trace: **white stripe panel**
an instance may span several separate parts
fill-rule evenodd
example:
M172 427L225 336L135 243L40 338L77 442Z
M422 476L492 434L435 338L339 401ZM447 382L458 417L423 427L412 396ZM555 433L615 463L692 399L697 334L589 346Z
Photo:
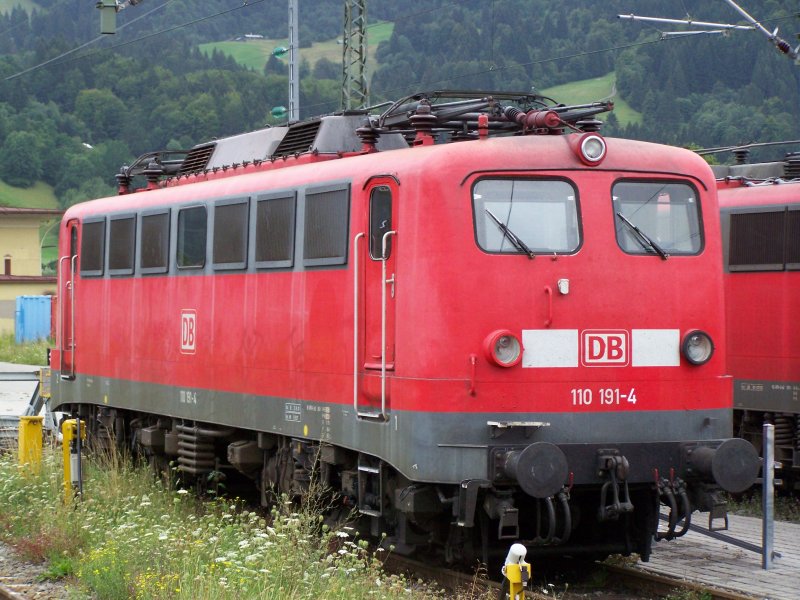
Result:
M633 329L631 338L632 342L632 366L637 367L653 366L676 367L680 365L680 333L678 329Z
M522 336L523 350L522 367L529 368L568 367L577 367L579 362L579 334L577 329L565 329L555 330L545 329L543 330L522 330Z

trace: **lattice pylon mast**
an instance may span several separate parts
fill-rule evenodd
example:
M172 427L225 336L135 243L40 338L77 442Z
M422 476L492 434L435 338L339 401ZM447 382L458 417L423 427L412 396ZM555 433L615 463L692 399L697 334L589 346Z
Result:
M367 40L366 30L367 12L367 0L345 0L344 32L343 41L342 108L346 110L369 106L369 95L366 66Z
M289 0L288 4L289 18L289 121L297 121L300 117L300 104L299 93L300 83L299 68L300 62L299 51L298 0Z

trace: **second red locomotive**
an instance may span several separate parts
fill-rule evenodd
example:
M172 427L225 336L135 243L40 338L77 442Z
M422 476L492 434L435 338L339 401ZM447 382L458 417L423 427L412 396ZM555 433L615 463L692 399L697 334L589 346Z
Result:
M800 477L800 320L796 316L800 295L800 184L797 155L789 155L784 162L761 163L713 167L719 178L727 315L729 370L734 379L735 432L761 448L763 423L774 424L776 457L781 464L780 479L785 490L793 490Z
M55 407L87 419L94 434L133 444L158 464L175 463L184 476L201 481L243 473L263 491L302 492L315 472L359 513L370 532L385 532L400 552L437 548L451 561L489 560L515 540L527 544L531 553L587 554L638 553L647 561L653 539L680 536L697 508L723 517L725 508L717 490L741 491L752 484L760 465L751 444L731 437L731 397L725 355L720 236L715 180L706 162L687 150L600 136L592 116L608 106L553 107L536 95L436 93L409 97L377 116L365 112L334 115L202 144L183 156L155 153L119 175L122 195L73 206L64 216L60 239L60 314L58 347L53 354ZM659 532L659 503L667 504L670 522ZM149 185L133 193L130 176L146 175Z

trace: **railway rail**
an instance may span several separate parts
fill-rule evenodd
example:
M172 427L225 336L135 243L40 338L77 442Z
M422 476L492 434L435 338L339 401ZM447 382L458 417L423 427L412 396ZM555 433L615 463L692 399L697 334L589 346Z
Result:
M45 566L20 560L13 556L10 548L0 542L0 600L61 600L68 596L67 584L62 580L44 580Z
M566 600L629 600L633 598L664 598L677 590L702 593L710 600L752 600L753 596L712 588L706 585L641 571L630 567L605 563L586 563L570 560L565 570L570 573L567 589L556 597ZM388 572L405 574L437 586L462 598L499 597L502 587L501 582L487 578L487 573L470 574L439 567L391 554L384 566ZM0 545L0 600L54 600L64 598L68 592L64 581L43 581L41 577L44 571L44 566L24 562L11 557L7 547ZM553 598L553 591L546 594L536 591L548 588L547 581L534 569L534 585L527 597L536 599ZM585 583L586 574L604 573L605 586L601 589Z
M564 571L570 573L568 585L563 593L556 592L558 598L565 600L578 600L590 598L594 600L621 600L663 598L675 594L676 590L701 593L710 600L753 600L753 596L712 587L700 583L656 574L621 565L566 560ZM385 564L388 572L408 574L439 586L449 593L465 598L482 598L493 594L500 598L502 582L486 578L492 574L469 574L394 555L390 555ZM540 593L536 589L548 589L547 580L534 569L532 588L526 597L537 599L554 598L554 592ZM595 574L606 583L602 589L586 582Z

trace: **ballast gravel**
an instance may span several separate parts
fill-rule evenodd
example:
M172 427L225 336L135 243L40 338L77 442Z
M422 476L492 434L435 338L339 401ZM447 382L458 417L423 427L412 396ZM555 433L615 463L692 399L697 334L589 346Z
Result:
M13 549L0 542L0 600L20 600L24 599L41 600L62 600L70 597L67 583L62 581L41 580L46 570L44 565L31 563L21 560L15 556Z

